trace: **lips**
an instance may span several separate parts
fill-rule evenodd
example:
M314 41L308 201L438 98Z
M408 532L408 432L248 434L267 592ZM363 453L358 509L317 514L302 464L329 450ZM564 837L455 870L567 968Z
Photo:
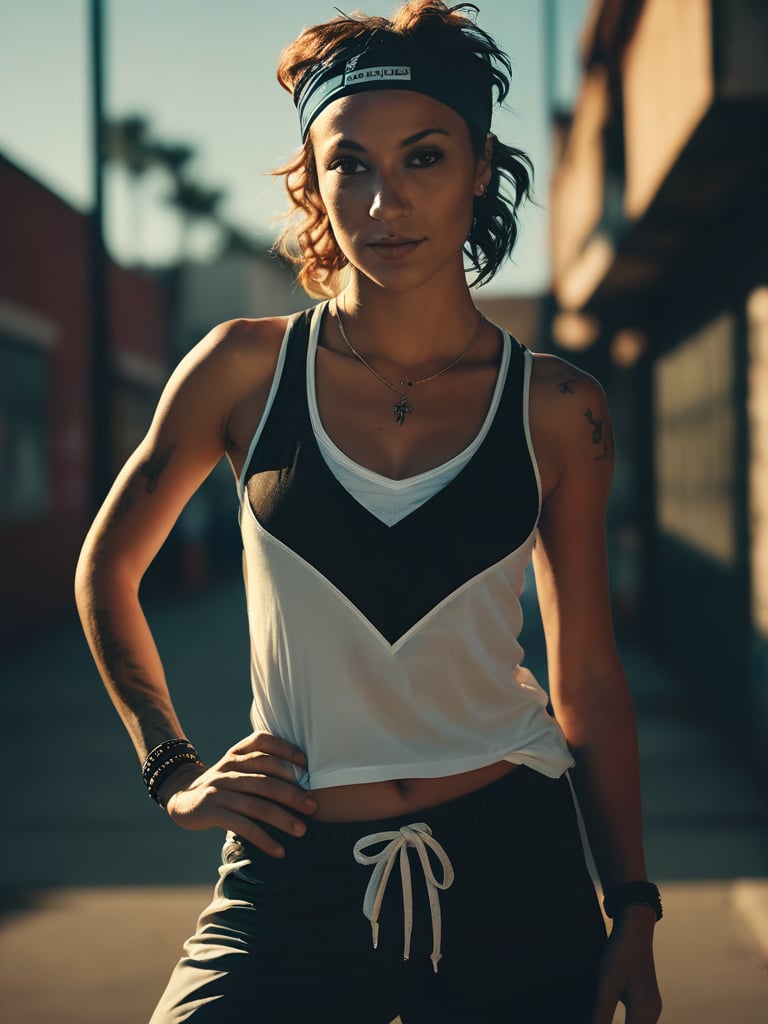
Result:
M368 243L368 247L375 252L382 258L390 260L397 260L406 257L416 250L422 243L425 239L416 239L404 236L398 236L394 237L387 237Z

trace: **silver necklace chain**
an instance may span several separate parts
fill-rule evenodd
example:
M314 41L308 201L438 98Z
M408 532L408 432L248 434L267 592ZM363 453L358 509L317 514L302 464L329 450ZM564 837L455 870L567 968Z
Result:
M412 412L413 408L403 388L414 389L437 379L454 367L470 352L479 338L485 319L484 313L480 313L480 318L478 326L473 336L468 344L460 354L445 366L432 375L414 381L408 378L400 381L399 388L386 380L353 346L348 339L342 321L341 312L338 303L335 303L337 323L341 337L346 346L352 354L356 358L385 386L399 396L399 402L392 404L398 426L404 425L406 415Z

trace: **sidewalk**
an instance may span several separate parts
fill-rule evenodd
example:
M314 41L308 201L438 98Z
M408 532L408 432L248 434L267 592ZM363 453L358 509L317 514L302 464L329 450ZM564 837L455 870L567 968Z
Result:
M171 825L145 795L129 743L101 687L80 635L71 628L3 670L5 714L0 724L4 785L0 799L4 827L0 847L0 1013L4 1024L144 1024L214 881L220 841L219 835L185 833ZM665 1001L664 1024L757 1024L765 1019L768 1002L768 796L730 756L710 724L698 718L691 696L640 650L623 644L622 651L635 692L641 740L648 871L663 888L665 917L657 929L657 964ZM201 597L185 598L150 615L181 717L204 757L211 758L248 729L248 671L245 615L239 580ZM541 675L541 643L527 631L530 667Z

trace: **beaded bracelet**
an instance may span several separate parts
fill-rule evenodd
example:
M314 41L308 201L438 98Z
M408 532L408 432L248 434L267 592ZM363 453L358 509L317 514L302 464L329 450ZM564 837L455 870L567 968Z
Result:
M164 807L158 792L158 788L167 775L183 764L194 764L202 768L206 767L195 748L186 739L173 739L164 741L148 753L142 766L142 778L151 797L160 807Z
M647 881L634 881L619 885L606 895L603 904L607 916L613 918L622 910L629 906L638 905L647 906L655 912L657 922L663 917L662 904L659 889L655 884Z
M186 739L180 738L173 738L162 742L151 750L146 756L142 766L142 777L146 785L149 778L158 765L174 753L183 749L189 752L196 753L195 748Z

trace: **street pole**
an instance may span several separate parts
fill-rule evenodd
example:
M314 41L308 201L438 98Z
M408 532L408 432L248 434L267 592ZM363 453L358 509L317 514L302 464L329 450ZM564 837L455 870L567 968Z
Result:
M89 217L88 262L89 354L89 435L91 458L90 489L91 514L98 510L111 483L112 473L112 371L110 354L107 293L107 272L103 225L104 193L103 181L104 157L104 124L103 107L104 85L103 0L90 0L90 20L93 196L93 206Z

